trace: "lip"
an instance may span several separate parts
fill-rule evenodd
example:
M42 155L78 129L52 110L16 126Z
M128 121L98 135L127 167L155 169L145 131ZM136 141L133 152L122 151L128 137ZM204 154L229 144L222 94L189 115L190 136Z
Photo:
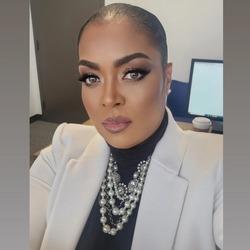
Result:
M117 133L121 132L127 128L132 122L129 118L120 116L116 116L118 117L110 117L104 120L102 123L105 129L112 133Z

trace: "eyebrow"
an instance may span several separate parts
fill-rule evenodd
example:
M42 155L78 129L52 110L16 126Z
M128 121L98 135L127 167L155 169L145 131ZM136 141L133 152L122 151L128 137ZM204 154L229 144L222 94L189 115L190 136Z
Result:
M86 60L83 59L79 61L78 65L80 66L81 65L86 66L93 69L98 70L99 70L99 65L93 62Z
M143 53L138 52L136 53L135 53L128 55L116 60L114 63L114 66L117 67L118 67L129 62L130 61L137 58L141 58L150 59L150 57Z
M136 52L138 53L135 53L128 55L116 60L115 61L113 65L115 66L113 67L118 67L129 62L134 59L139 58L143 58L148 59L150 60L151 58L145 54L140 52ZM86 66L93 69L97 70L101 69L100 68L98 64L87 60L81 59L78 64L81 65Z

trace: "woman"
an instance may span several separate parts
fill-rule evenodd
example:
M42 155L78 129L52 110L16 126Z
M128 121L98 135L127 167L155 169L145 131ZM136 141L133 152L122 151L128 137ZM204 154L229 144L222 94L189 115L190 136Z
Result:
M175 122L169 110L165 106L171 82L172 64L168 63L166 37L163 27L155 16L141 8L126 4L112 4L102 8L90 18L80 31L78 42L80 80L82 84L82 100L95 127L64 123L59 126L54 135L52 145L43 150L31 168L31 249L61 250L80 249L120 249L147 250L153 249L200 250L222 248L222 161L221 136L181 130Z

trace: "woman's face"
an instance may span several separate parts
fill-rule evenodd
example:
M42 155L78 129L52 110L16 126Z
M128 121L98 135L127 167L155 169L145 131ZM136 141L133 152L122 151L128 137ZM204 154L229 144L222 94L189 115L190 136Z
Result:
M161 56L158 50L152 44L145 33L135 28L133 24L126 19L125 20L89 24L84 31L81 38L79 46L79 71L81 76L82 86L82 97L83 103L90 118L98 131L110 145L119 148L129 148L140 143L149 137L159 126L163 117L166 103L166 98L171 80L171 64L169 64L163 69L161 62Z

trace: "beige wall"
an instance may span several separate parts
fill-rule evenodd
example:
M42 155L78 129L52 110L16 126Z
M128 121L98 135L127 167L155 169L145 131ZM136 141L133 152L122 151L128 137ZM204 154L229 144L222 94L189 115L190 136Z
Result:
M189 76L191 58L216 59L223 59L223 0L146 0L142 1L136 0L129 0L119 1L105 0L105 5L115 2L124 2L140 6L154 13L160 20L165 28L167 34L169 50L169 60L173 62L174 68L173 79L188 82Z
M30 41L29 39L30 45L30 70L30 117L37 114L42 114L41 104L39 88L38 82L37 69L35 51L34 44L33 31L32 22L30 13L29 11L29 16L30 22L29 20L30 30Z

